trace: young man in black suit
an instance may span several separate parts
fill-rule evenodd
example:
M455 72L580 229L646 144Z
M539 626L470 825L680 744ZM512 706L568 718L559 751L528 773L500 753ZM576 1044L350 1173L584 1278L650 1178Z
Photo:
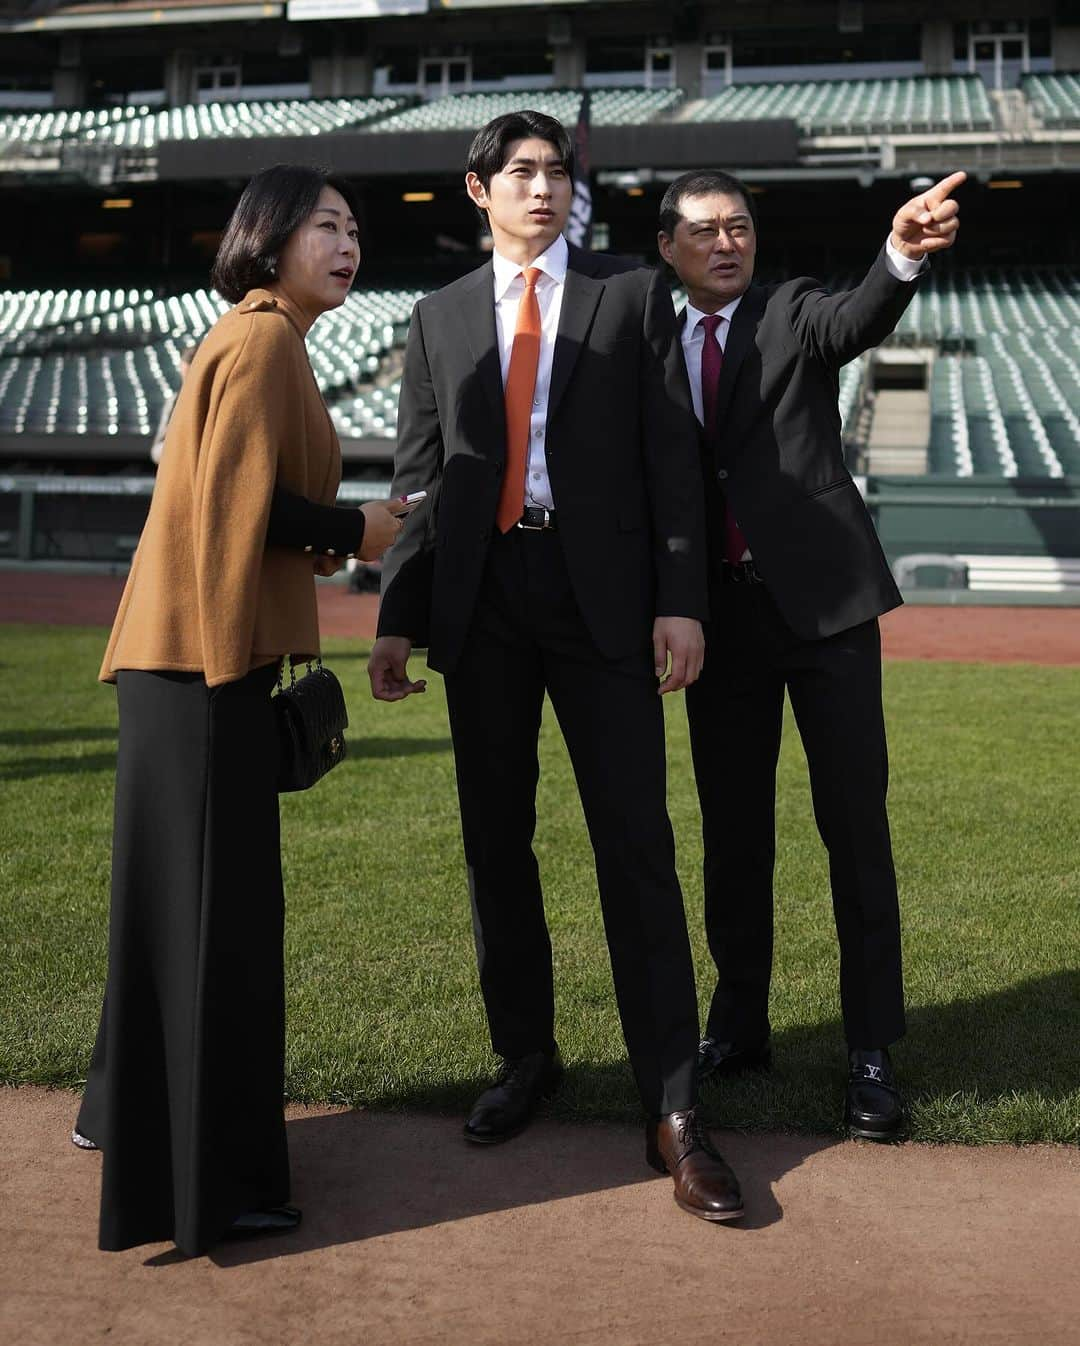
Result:
M562 239L572 197L573 148L564 127L540 113L522 112L498 118L478 133L470 151L465 186L494 236L493 261L418 303L412 316L401 395L393 492L428 492L384 564L379 632L369 666L374 697L394 701L424 688L406 672L412 647L427 646L429 664L445 675L481 985L494 1049L505 1061L497 1082L480 1096L464 1128L467 1140L488 1145L518 1134L563 1075L555 1039L552 961L533 840L538 734L545 691L551 697L573 764L594 852L618 1003L632 1067L647 1115L647 1160L673 1176L678 1204L706 1220L733 1219L743 1213L738 1183L696 1122L697 1008L691 957L665 799L665 748L660 696L693 683L700 669L707 598L697 433L686 404L668 396L664 369L676 338L671 298L659 275L624 260L581 252Z
M724 173L699 171L673 181L662 202L658 249L687 289L688 303L681 320L681 358L669 362L669 387L690 395L700 423L709 544L710 613L704 674L686 694L692 749L703 820L706 929L718 977L699 1057L702 1077L770 1065L768 1001L772 959L775 779L786 687L808 760L816 822L829 854L833 904L841 954L840 991L849 1058L847 1123L855 1135L888 1140L901 1130L904 1111L887 1050L904 1032L899 910L886 807L888 765L882 705L879 615L902 603L862 498L844 464L837 401L839 367L889 335L907 305L929 254L952 245L960 221L950 193L965 180L958 172L899 209L886 244L858 288L832 295L808 277L768 286L752 284L758 231L755 204L744 184Z

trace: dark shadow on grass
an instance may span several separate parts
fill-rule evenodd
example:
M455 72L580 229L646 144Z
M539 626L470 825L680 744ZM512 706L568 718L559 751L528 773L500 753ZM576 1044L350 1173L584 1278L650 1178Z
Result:
M452 746L450 737L422 738L397 738L364 736L357 734L348 738L349 758L384 759L449 752Z
M948 1003L908 1008L907 1035L890 1049L900 1084L909 1105L926 1104L964 1094L976 1096L981 1106L1025 1092L1051 1103L1061 1101L1080 1088L1080 1073L1074 1045L1080 1038L1080 973L1069 970L1027 980L1014 987L987 996L959 998ZM843 1025L834 1020L822 1024L795 1027L773 1034L774 1068L768 1074L743 1076L706 1087L705 1100L723 1123L753 1130L786 1127L813 1133L842 1133L846 1067Z
M95 726L91 727L57 728L32 728L0 731L0 746L39 746L60 743L85 741L92 742L115 740L119 734L116 727Z
M26 780L56 775L78 775L116 769L116 752L87 754L82 756L27 758L0 767L0 781L13 781Z

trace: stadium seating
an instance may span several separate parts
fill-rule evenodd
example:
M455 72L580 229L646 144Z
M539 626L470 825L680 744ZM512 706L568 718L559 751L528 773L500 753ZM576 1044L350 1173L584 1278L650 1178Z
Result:
M1025 75L1021 82L1021 88L1032 108L1047 128L1060 129L1080 129L1080 75L1073 73Z
M0 433L73 434L152 434L164 400L178 384L180 355L186 345L202 336L228 306L218 295L204 289L156 300L149 291L57 291L12 292L0 297ZM391 350L403 346L411 309L422 290L355 290L338 310L325 316L308 339L314 374L344 435L394 435L398 395L377 387L356 392L374 379Z
M688 110L686 120L705 122L753 119L793 118L807 135L989 130L994 126L993 113L985 86L977 76L955 76L862 80L816 81L799 83L735 84Z
M165 141L179 141L311 135L345 130L391 132L475 129L494 116L527 104L570 123L577 119L581 100L581 92L544 90L452 95L412 108L408 97L346 97L316 100L231 101L193 104L158 110L145 106L79 110L50 110L0 115L0 146L40 146L73 142L150 149ZM679 89L616 88L593 91L590 116L595 125L639 125L669 115L685 97Z
M409 131L441 131L477 129L496 116L527 106L555 117L567 124L573 124L578 117L582 94L576 90L519 90L511 92L474 93L456 94L396 113L372 124L368 129L374 133L397 133ZM596 126L643 124L670 113L684 98L679 89L651 90L640 88L594 89L590 102L590 121Z
M844 366L840 371L839 390L839 407L841 418L842 433L848 433L853 415L858 408L859 398L865 379L869 359L864 355Z
M233 101L184 105L159 111L143 106L80 111L60 110L0 116L0 142L29 144L57 142L106 143L121 147L153 148L162 141L312 135L364 128L366 123L408 105L403 97L343 98L313 100Z
M933 343L946 338L979 337L992 333L1037 332L1080 325L1080 271L1068 267L1049 270L1019 267L1015 268L971 268L964 271L933 271L922 283L898 325L897 334L905 340Z
M1080 275L1069 268L940 270L934 271L920 287L899 328L899 341L932 347L946 342L931 364L928 471L947 476L1057 477L1080 474ZM159 298L148 290L55 290L0 293L0 434L151 434L163 401L177 384L181 349L207 331L227 306L219 296L205 289ZM401 359L412 306L424 292L418 288L358 289L314 327L308 341L313 368L341 436L392 439L396 429ZM869 357L861 357L840 371L839 406L844 433L850 436L870 365Z

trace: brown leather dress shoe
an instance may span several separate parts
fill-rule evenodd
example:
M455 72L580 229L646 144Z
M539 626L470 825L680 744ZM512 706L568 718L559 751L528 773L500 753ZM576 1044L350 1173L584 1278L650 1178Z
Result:
M713 1146L694 1109L672 1113L646 1124L646 1160L655 1170L670 1173L674 1180L674 1199L683 1210L707 1221L723 1221L739 1219L745 1213L737 1177Z

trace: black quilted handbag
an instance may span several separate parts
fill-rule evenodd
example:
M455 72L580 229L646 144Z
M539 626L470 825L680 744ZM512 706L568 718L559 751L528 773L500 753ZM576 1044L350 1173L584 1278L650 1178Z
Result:
M277 724L280 748L277 788L279 792L290 792L308 789L346 757L345 729L348 723L344 694L336 676L322 665L321 658L307 662L307 672L297 680L293 659L288 659L290 683L283 683L286 659L282 658L278 675L277 692L271 699Z

